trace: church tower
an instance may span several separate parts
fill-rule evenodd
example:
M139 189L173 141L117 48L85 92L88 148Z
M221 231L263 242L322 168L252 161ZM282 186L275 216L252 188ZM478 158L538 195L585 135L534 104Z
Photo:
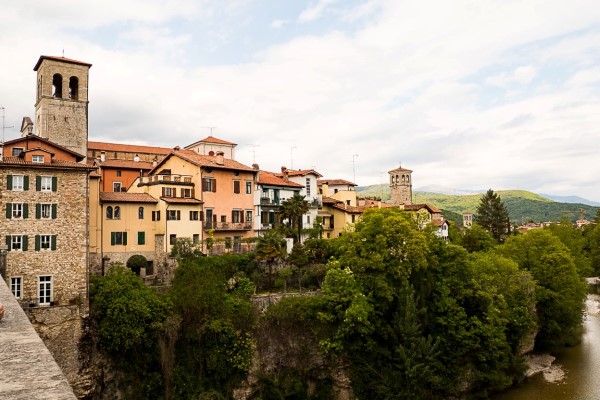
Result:
M390 186L391 202L396 205L408 205L412 204L412 179L411 174L414 171L400 167L399 168L389 171L390 179Z
M41 56L33 69L37 72L37 91L35 109L35 134L80 154L86 156L87 152L88 130L88 81L91 64L62 57Z

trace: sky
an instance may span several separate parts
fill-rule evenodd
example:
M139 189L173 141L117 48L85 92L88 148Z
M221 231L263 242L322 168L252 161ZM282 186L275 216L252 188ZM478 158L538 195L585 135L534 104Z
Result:
M278 171L281 167L315 169L326 178L348 179L362 186L389 182L387 171L401 166L413 170L413 188L433 186L467 190L497 190L520 189L556 195L576 195L600 202L600 3L596 0L407 1L399 0L67 0L3 1L0 10L0 106L4 108L6 140L18 137L22 117L34 115L36 77L33 68L40 55L62 56L91 63L89 97L89 140L171 147L185 146L210 135L237 143L236 160L249 165L255 162L264 170Z

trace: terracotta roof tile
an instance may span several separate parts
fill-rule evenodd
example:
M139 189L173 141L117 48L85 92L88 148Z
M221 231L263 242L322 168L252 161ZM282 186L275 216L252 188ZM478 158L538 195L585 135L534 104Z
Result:
M348 213L355 214L359 214L364 212L365 208L364 206L350 206L343 203L338 203L333 205L333 207L344 211Z
M100 192L100 201L103 202L136 203L158 203L158 201L150 195L146 193L139 193L117 192Z
M126 144L112 143L102 142L88 141L88 150L107 151L111 151L137 153L143 153L161 155L167 155L173 150L170 148L137 145Z
M203 201L193 198L189 198L165 197L161 197L161 200L165 201L166 203L173 204L193 204L191 205L199 204L203 204Z
M217 144L236 145L238 145L237 144L220 139L216 138L212 136L209 136L204 139L203 139L198 142L212 143Z
M354 186L358 186L358 185L352 182L346 180L340 179L320 179L318 180L317 181L317 185L321 186L322 184L333 185L343 185Z
M29 166L49 169L54 168L82 169L85 170L94 170L95 167L85 164L66 161L60 160L53 160L50 162L46 162L42 163L27 161L19 157L5 157L1 162L0 160L0 165L8 165Z
M289 177L304 176L309 174L313 174L319 177L322 177L322 175L312 169L304 170L294 170L288 169L287 172ZM279 177L283 177L283 173L275 173L275 175Z
M333 204L342 203L344 202L331 198L332 197L323 196L322 199L322 203L325 204Z
M428 204L412 204L408 205L404 205L404 210L407 211L418 211L422 209L426 209L430 211L432 213L441 213L441 210L440 210L435 207Z
M258 184L265 185L279 186L297 188L303 188L304 186L300 184L293 182L289 181L285 181L281 178L277 176L274 173L266 171L260 171L259 174Z
M76 159L82 160L85 156L53 142L45 138L35 135L26 135L28 136L18 138L5 142L4 145L10 145L31 140L38 140L41 142L49 145L49 147L54 147L75 156Z
M190 162L200 167L209 167L219 169L226 169L244 171L252 172L256 173L257 171L253 168L240 163L234 160L225 158L223 160L223 164L217 164L217 156L207 156L198 154L190 150L173 150L172 154ZM165 159L154 168L153 171L160 167L161 165L166 159Z
M91 64L76 60L63 57L49 56L41 55L34 68L34 71L37 71L42 61L45 59L63 62L75 64L82 65L90 67L93 65Z

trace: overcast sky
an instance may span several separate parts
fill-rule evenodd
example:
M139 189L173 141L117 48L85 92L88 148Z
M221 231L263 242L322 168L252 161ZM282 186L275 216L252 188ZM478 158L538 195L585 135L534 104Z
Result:
M578 195L600 202L600 3L596 0L493 1L309 0L52 0L3 1L0 10L0 104L6 111L6 140L17 137L22 116L34 116L36 73L32 70L40 55L63 56L94 64L90 71L89 140L181 147L208 136L212 126L214 136L237 143L237 160L249 165L256 161L263 169L314 168L327 178L353 179L360 185L387 183L387 171L400 165L412 169L415 188L432 185L461 189L522 189L558 195Z

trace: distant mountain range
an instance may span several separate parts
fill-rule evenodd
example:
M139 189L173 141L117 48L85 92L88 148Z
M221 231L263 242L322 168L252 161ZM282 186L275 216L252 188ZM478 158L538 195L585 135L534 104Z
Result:
M593 202L577 196L559 196L543 195L521 190L510 190L506 191L497 191L509 212L510 218L514 223L554 221L558 221L565 217L572 221L583 218L591 220L595 217L600 203ZM413 203L428 203L442 210L447 218L462 224L462 212L475 212L480 200L481 196L486 190L477 191L452 189L436 186L427 186L413 192ZM382 184L355 188L359 192L365 196L379 197L386 202L390 197L389 185Z

